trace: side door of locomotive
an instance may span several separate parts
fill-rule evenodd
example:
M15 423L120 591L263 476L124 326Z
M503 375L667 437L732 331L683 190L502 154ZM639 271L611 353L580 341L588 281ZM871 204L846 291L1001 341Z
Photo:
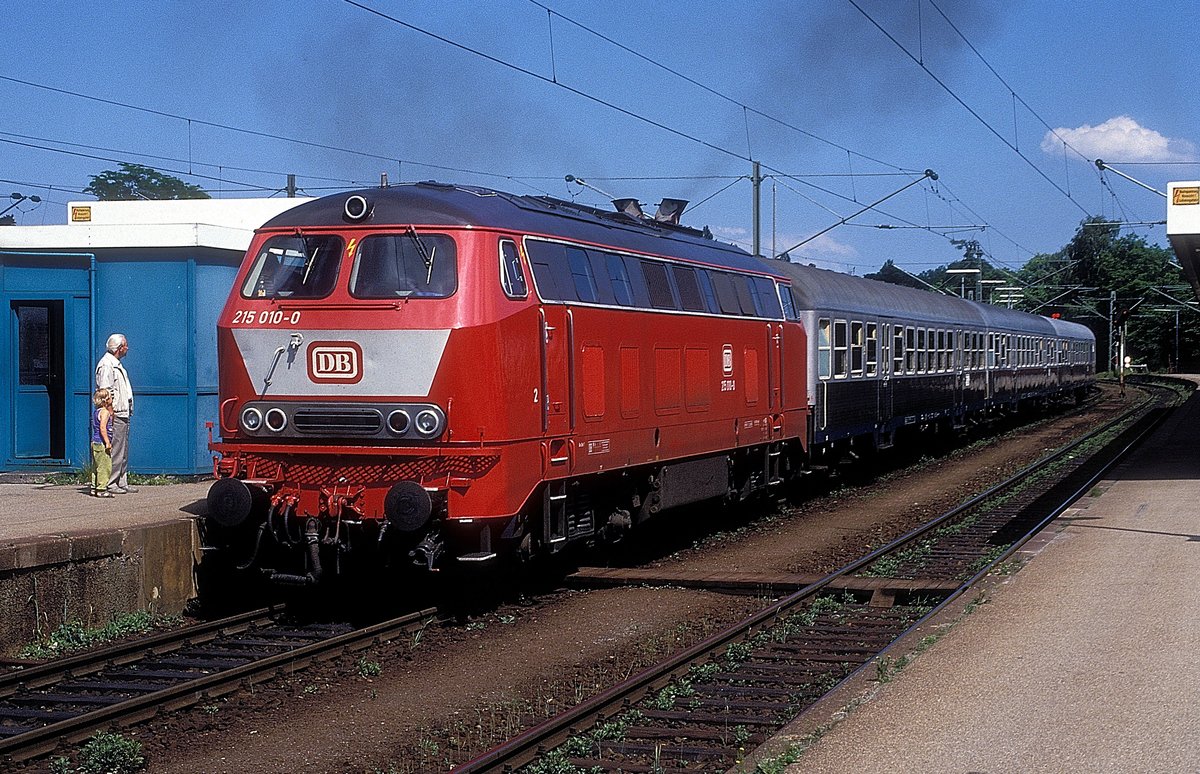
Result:
M573 321L571 309L566 304L542 304L539 309L541 373L540 377L542 425L542 434L548 437L565 436L571 431L573 422L571 377L573 373Z

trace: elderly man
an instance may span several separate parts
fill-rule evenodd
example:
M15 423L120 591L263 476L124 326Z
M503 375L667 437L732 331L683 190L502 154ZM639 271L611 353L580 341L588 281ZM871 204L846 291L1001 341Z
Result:
M107 490L117 494L136 493L136 488L128 485L128 442L130 421L133 407L133 392L128 375L121 362L129 350L125 334L115 333L108 338L106 345L107 352L97 364L95 381L97 388L108 388L113 394L112 470Z

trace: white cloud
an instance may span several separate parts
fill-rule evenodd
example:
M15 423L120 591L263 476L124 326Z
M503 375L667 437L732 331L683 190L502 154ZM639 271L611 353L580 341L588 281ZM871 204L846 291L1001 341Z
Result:
M1090 159L1098 158L1116 161L1148 161L1163 162L1196 160L1196 145L1186 140L1169 138L1154 130L1142 126L1131 117L1122 115L1110 119L1094 127L1086 124L1076 128L1059 128L1045 134L1041 144L1042 150L1048 154L1059 155L1063 152L1062 141L1066 142Z

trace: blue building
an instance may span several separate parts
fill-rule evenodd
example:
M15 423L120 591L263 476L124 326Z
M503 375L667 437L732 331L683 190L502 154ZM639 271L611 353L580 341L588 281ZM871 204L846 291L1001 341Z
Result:
M76 469L91 461L88 428L95 367L110 332L126 333L131 348L124 361L136 393L131 433L130 466L134 472L188 474L212 470L205 422L217 419L216 322L255 227L306 199L191 200L71 203L68 225L0 227L0 471Z

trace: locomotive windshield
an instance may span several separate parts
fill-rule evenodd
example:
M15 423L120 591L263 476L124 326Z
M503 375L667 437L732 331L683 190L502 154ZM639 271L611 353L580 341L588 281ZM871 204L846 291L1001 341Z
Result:
M415 230L400 234L378 235L367 236L362 240L355 256L350 282L350 294L360 298L394 298L401 297L444 298L454 293L457 287L456 256L455 243L450 236L442 234L417 234Z
M329 235L307 236L298 233L294 235L273 237L262 245L242 288L242 296L249 298L318 298L329 294L337 277L343 243L340 237Z

